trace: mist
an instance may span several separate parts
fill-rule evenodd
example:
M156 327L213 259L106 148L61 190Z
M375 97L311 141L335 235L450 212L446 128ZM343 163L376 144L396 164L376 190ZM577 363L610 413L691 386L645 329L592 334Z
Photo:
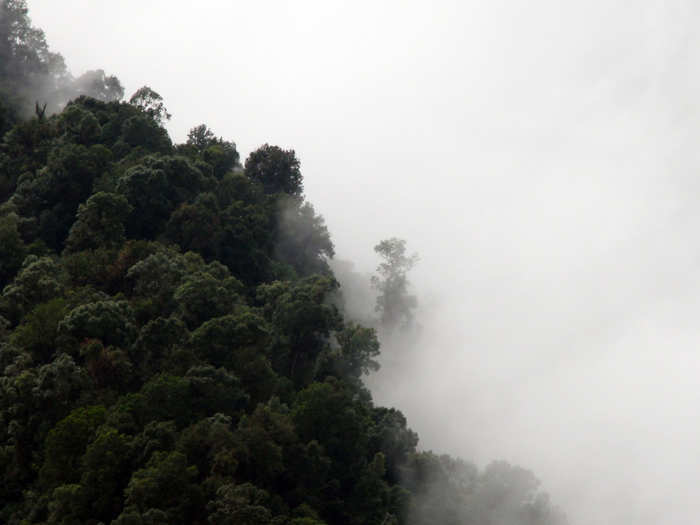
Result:
M700 48L695 28L700 9L693 1L556 2L552 0L471 2L257 2L234 6L215 0L195 9L190 2L122 2L112 5L84 0L33 0L30 15L75 72L103 68L118 75L128 95L146 83L161 93L173 117L168 129L181 142L190 128L205 121L219 136L235 141L243 159L263 142L294 149L301 160L306 197L325 218L340 260L353 261L359 275L372 273L377 263L372 247L381 239L400 236L422 259L409 275L419 306L415 319L421 329L402 339L383 338L382 369L368 380L377 403L399 407L421 439L420 447L463 457L481 466L497 458L531 469L573 524L694 524L700 509L695 493L700 471L697 458L700 360L700 269L699 160L694 138L700 135L696 95L700 87Z

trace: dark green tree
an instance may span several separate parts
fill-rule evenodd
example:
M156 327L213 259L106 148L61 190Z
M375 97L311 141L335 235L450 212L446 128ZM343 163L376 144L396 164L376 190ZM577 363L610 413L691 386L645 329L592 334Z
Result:
M181 204L194 200L198 193L210 188L212 181L206 178L186 157L170 156L163 157L149 156L139 164L130 168L118 181L116 187L117 192L125 196L133 209L127 224L127 232L132 236L152 239L164 230L171 213Z
M131 211L131 207L124 196L112 193L99 192L92 195L85 203L80 205L78 209L76 219L71 228L66 243L66 249L73 252L88 249L101 247L114 248L118 247L126 240L125 233L125 223Z
M213 525L273 525L273 513L268 507L270 496L267 492L254 486L251 482L239 485L231 484L224 485L217 491L216 498L209 503L210 515L209 522Z
M198 474L196 467L188 465L186 456L178 451L173 452L157 452L153 454L146 467L134 472L125 491L125 510L120 519L124 520L128 514L147 519L148 514L154 510L162 512L167 521L163 523L180 524L194 523L196 516L196 509L202 506L203 495L201 489L195 482ZM118 519L116 523L129 523Z
M250 154L245 164L245 174L252 180L261 184L267 194L285 193L289 195L300 196L303 192L303 178L300 171L300 163L295 154L294 150L284 150L277 146L265 144Z
M62 268L52 257L38 257L31 255L24 260L22 267L13 281L3 289L2 296L0 296L0 311L6 318L15 323L19 322L22 317L36 306L61 296L65 288L65 275Z
M192 204L185 203L179 206L171 215L165 229L165 235L167 239L179 245L183 251L194 251L200 254L207 260L212 260L221 255L225 226L214 195L210 193L203 193L198 196Z
M327 263L334 255L334 246L322 216L316 214L312 205L306 201L302 203L296 198L283 197L278 200L279 213L277 219L278 229L274 254L278 260L291 266L301 277L317 273L324 274L331 273Z
M18 231L18 218L16 214L12 214L0 218L0 287L4 287L16 274L20 268L27 253L27 249Z
M330 338L333 332L342 329L342 319L337 309L328 299L330 294L338 288L337 282L331 278L319 276L313 276L297 282L278 282L259 286L257 292L257 299L264 304L264 313L272 328L273 363L278 373L291 378L300 385L307 384L313 380L317 372L318 358L330 349Z

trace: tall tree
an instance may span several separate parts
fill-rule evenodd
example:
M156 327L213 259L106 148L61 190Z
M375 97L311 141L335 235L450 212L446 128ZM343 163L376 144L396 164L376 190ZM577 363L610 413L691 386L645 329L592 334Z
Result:
M416 297L408 294L409 281L407 279L407 274L419 260L418 254L408 255L406 251L406 241L398 238L391 238L382 241L374 247L374 251L383 259L377 268L377 275L372 276L371 281L372 285L378 292L375 309L380 314L382 325L386 328L392 329L398 326L408 326L413 318L413 311L417 305Z

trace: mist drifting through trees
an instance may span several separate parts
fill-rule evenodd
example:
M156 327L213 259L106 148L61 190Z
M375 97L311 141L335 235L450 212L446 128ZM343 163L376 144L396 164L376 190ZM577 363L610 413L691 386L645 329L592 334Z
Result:
M698 511L694 489L700 469L695 460L698 361L696 239L698 228L695 138L700 131L694 101L698 86L697 6L691 1L562 4L554 1L518 2L304 2L272 8L266 3L193 9L181 2L125 2L110 7L93 1L31 2L33 19L75 72L103 69L119 76L127 97L146 83L161 93L173 117L167 124L173 143L185 143L188 131L204 121L225 142L234 141L241 163L264 143L294 150L303 167L305 194L314 209L290 215L304 223L304 217L324 217L336 255L332 265L340 281L344 261L352 261L356 296L344 298L371 324L375 297L367 283L378 263L371 249L380 239L402 238L422 259L408 276L418 300L414 318L421 331L382 341L379 372L366 378L377 405L397 406L420 437L419 446L474 460L482 469L496 457L531 469L574 523L694 523ZM165 229L168 237L212 258L220 242L207 196L183 206ZM234 238L252 240L268 227L264 214L252 215L237 207L226 216L240 226ZM235 273L257 278L260 259L228 254ZM36 320L63 311L55 304L37 313ZM95 198L81 223L92 224L91 212L101 199ZM264 241L251 254L270 253ZM143 173L162 169L150 164Z
M380 335L411 332L417 300L410 294L407 275L417 260L398 237L380 241L375 250L383 259L376 276L362 285L376 291L376 309L356 319L344 302L354 291L337 280L330 263L335 253L330 231L306 196L297 152L265 143L241 161L235 142L218 137L205 123L191 128L184 143L174 143L163 125L172 117L161 94L143 85L124 103L120 80L98 73L89 93L70 91L54 99L58 70L72 91L72 79L59 54L49 52L43 32L32 25L24 0L4 0L0 47L9 66L0 74L4 133L0 145L0 458L0 521L14 525L27 523L283 525L481 523L563 525L567 522L530 471L499 460L481 469L467 461L417 448L419 439L400 410L375 404L363 379L379 369ZM35 99L33 116L25 111L30 97Z

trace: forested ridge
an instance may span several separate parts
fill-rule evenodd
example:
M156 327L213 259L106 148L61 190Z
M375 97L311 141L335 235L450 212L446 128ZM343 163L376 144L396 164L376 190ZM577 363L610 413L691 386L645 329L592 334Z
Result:
M174 144L163 125L170 117L158 92L145 86L124 102L120 81L100 70L73 79L59 54L50 52L42 32L31 26L24 0L3 0L0 4L0 398L0 523L31 523L148 525L163 524L495 524L553 525L565 523L529 471L498 461L480 470L468 462L418 449L418 437L399 410L375 406L361 378L376 368L380 347L374 327L360 325L343 311L343 291L328 264L335 252L324 220L304 197L301 165L293 150L263 144L242 162L234 142L217 136L205 125L194 126L184 144ZM390 310L387 282L380 274L373 284L380 293L381 322L408 315L409 310ZM387 253L397 244L380 244Z

